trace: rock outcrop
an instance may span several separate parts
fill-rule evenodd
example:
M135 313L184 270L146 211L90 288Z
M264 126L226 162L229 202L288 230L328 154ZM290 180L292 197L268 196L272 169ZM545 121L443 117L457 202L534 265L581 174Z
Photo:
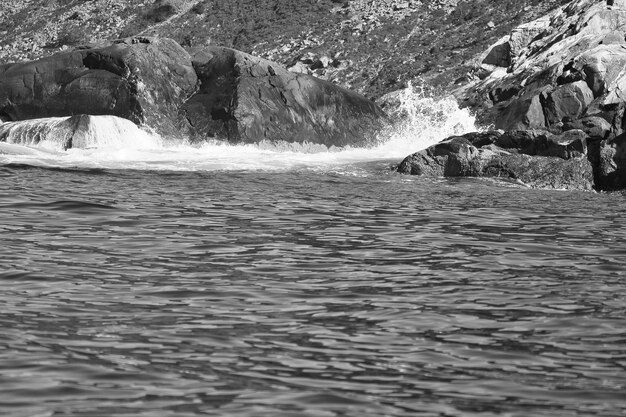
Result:
M415 153L405 158L397 168L400 173L433 177L487 177L514 180L534 188L613 191L626 188L626 133L613 138L602 139L600 135L604 135L603 129L595 124L569 130L557 135L544 130L528 130L475 132L460 136L454 136L424 150Z
M193 57L175 42L169 39L135 37L101 45L82 47L35 61L0 66L0 120L15 121L47 117L60 117L82 114L119 116L168 137L186 137L192 140L214 139L250 143L266 141L310 142L329 146L364 145L372 143L376 133L386 119L384 112L373 102L356 93L307 75L293 73L275 63L228 48L210 47L193 50Z
M378 105L358 94L312 76L291 72L272 62L231 49L220 47L210 47L194 50L193 62L200 81L199 91L182 106L189 121L199 136L204 138L225 137L232 142L252 143L261 140L316 143L329 146L364 145L373 144L377 132L382 126L385 115Z
M626 99L626 73L623 69L626 64L626 6L621 2L611 2L592 0L575 0L544 17L514 29L511 34L498 42L482 56L481 64L482 80L457 93L462 103L475 109L484 124L492 124L499 129L547 129L555 132L563 131L566 124L591 117L601 117L612 126L608 135L615 137L624 132L623 119L624 103Z
M552 135L546 131L512 131L504 133L497 131L474 133L449 138L438 144L409 156L397 168L398 172L415 175L459 177L490 177L516 181L535 188L591 190L597 187L591 155L587 148L587 136L581 130L573 130L561 135Z
M544 17L516 28L481 56L481 80L469 87L457 92L465 105L477 111L480 121L500 130L448 138L441 143L407 157L398 168L399 172L417 175L495 177L514 179L533 187L587 190L613 190L626 188L626 141L624 112L626 102L626 3L618 2L575 0Z

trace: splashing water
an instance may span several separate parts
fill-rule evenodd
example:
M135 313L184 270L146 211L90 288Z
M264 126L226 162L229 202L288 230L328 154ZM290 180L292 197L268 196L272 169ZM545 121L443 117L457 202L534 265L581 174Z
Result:
M14 142L23 146L0 143L0 163L24 163L37 166L123 169L172 170L279 170L297 168L319 168L324 169L371 161L398 161L411 153L421 150L450 136L476 130L475 121L468 111L459 109L453 97L435 98L425 96L421 90L410 85L406 89L389 94L385 107L394 122L381 132L379 145L368 148L328 148L322 145L310 144L262 142L254 145L234 145L216 141L193 145L173 141L145 132L126 120L107 116L94 117L86 140L65 151L60 148L58 139L46 139L36 142L22 136Z
M439 98L430 97L425 94L423 88L414 86L409 82L407 88L388 94L384 99L386 105L392 107L388 112L395 122L382 134L388 138L383 144L376 148L380 151L386 151L390 157L404 156L408 153L419 151L439 142L447 137L466 133L477 130L475 119L467 109L460 109L455 99L450 96Z

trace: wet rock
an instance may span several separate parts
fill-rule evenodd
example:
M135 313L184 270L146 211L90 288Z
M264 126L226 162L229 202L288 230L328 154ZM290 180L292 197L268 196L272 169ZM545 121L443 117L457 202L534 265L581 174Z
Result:
M572 130L562 135L553 135L545 131L529 131L472 133L449 138L442 142L424 150L413 154L404 159L397 168L398 173L435 177L439 176L456 177L484 177L501 178L519 181L531 187L541 188L591 190L597 185L592 162L588 156L586 134L578 130ZM612 160L618 160L615 155Z
M626 188L626 133L609 140L602 141L599 147L597 158L597 162L596 175L599 189L606 190L621 190Z
M34 146L46 141L48 148L52 147L58 150L66 150L72 148L85 148L105 144L112 141L132 141L147 134L139 129L135 124L128 120L114 116L94 116L82 114L69 117L58 117L27 120L0 124L0 142L24 146Z
M183 107L187 118L195 131L201 138L222 137L231 142L253 143L261 140L324 144L328 146L364 145L373 144L378 130L386 119L384 112L375 103L356 93L308 75L291 72L275 63L228 48L210 47L193 50L193 63L200 80L199 91L188 100Z
M75 114L112 115L122 117L141 125L146 125L165 135L179 135L185 121L179 117L179 107L195 91L197 80L189 54L172 40L155 38L129 38L107 44L80 48L35 61L7 65L0 68L0 116L13 121L46 117L70 116Z

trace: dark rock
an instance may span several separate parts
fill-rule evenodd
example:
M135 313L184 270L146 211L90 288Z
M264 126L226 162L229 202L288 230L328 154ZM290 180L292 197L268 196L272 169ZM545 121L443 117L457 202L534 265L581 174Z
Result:
M566 118L574 120L580 117L591 103L594 98L593 92L589 88L586 82L582 81L578 81L573 83L563 85L546 94L546 98L543 107L547 125L552 125L561 122Z
M146 19L154 23L158 23L162 22L166 20L177 13L178 9L175 4L170 1L166 0L156 0L153 5L144 15Z
M520 92L521 88L520 86L501 86L503 87L498 87L491 91L489 91L489 96L493 103L498 103L506 101L512 98Z
M566 131L575 129L584 131L591 139L601 140L608 139L611 133L611 124L603 118L598 116L588 116L580 119L565 123L563 128Z
M328 146L365 145L374 143L377 132L387 120L383 111L371 101L356 93L307 75L292 73L275 63L227 48L213 47L194 50L194 59L173 40L153 38L129 38L104 45L83 47L36 61L0 66L0 119L14 121L37 118L71 116L76 114L111 115L125 118L169 137L189 136L193 139L213 138L235 142L255 143L264 140L323 144Z
M191 63L191 57L176 43L170 39L147 38L129 38L105 45L82 48L34 61L10 65L0 76L0 113L12 121L55 116L70 116L75 114L114 115L128 119L138 124L148 125L160 134L178 135L182 126L178 115L180 105L196 90L197 78Z
M496 130L492 130L484 132L474 132L468 133L462 136L466 139L474 146L478 148L489 145L493 144L502 136L503 132Z
M429 148L411 155L404 159L397 168L398 172L414 175L460 177L489 177L509 179L520 181L531 187L542 188L592 190L595 184L593 164L587 154L586 134L578 130L572 130L562 135L556 136L544 131L520 131L500 133L496 132L475 133L452 137ZM483 144L478 147L473 145L472 141L477 144Z
M495 123L497 129L507 130L532 129L542 129L546 127L546 121L540 97L540 93L533 96L514 100L506 106L500 114Z
M509 67L511 64L511 46L508 41L504 41L494 45L489 51L485 57L482 62L484 64L493 65L501 67Z
M369 145L374 143L376 134L386 119L384 112L375 103L356 93L310 76L291 72L272 62L231 49L220 47L210 47L192 51L194 66L201 82L198 92L186 102L183 108L189 121L199 136L203 138L222 137L232 142L254 143L263 140L323 144L328 146Z
M522 150L531 148L536 140L541 137L546 138L549 133L543 130L514 130L505 132L499 136L495 142L495 145L506 150Z
M408 156L400 163L396 169L398 173L431 177L439 177L444 176L445 164L445 160L442 158L437 158L425 151L420 151Z
M426 149L411 155L404 159L398 167L397 172L414 175L433 176L447 176L451 177L466 176L480 176L484 165L492 156L495 152L491 150L480 150L471 144L469 140L462 136L452 137Z
M600 144L597 157L597 168L596 172L598 187L603 190L618 190L626 188L626 133L610 140L604 141Z
M524 148L519 152L532 156L544 156L557 157L563 159L571 159L583 157L587 154L587 135L581 130L570 130L559 135L544 135L538 136L536 140L528 147Z
M588 191L593 190L595 185L592 165L586 157L566 159L551 157L537 157L521 154L512 154L491 159L490 163L485 166L483 172L485 176L494 177L493 173L498 172L500 177L506 177L518 180L527 185L534 188L553 189L581 190Z

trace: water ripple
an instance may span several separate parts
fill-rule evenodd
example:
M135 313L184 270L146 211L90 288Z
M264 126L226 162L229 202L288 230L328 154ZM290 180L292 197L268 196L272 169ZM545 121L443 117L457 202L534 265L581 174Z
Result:
M305 170L277 174L241 172L177 173L48 171L4 166L1 174L0 281L4 288L0 310L0 408L9 416L97 415L202 416L430 416L453 415L614 416L626 411L626 301L623 218L626 212L622 194L568 193L517 189L483 181L428 181L383 174L361 176ZM378 163L358 171L380 169Z

